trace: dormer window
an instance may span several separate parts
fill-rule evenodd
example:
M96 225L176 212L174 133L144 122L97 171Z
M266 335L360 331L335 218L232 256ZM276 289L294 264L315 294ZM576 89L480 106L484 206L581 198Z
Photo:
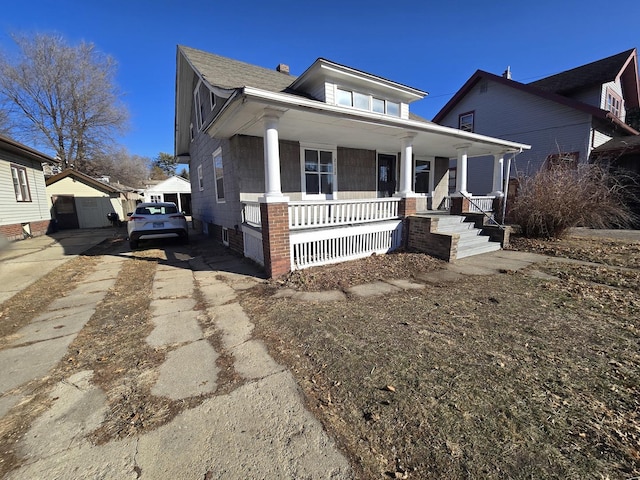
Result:
M621 116L622 105L622 101L621 97L611 90L607 89L606 102L606 110L610 111L614 115L617 117Z
M400 105L399 103L375 97L371 95L355 91L348 90L340 88L336 88L336 105L351 107L361 110L367 111L399 117L400 115Z

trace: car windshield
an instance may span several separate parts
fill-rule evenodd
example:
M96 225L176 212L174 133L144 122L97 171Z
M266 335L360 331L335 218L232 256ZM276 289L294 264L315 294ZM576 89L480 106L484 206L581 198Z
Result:
M138 207L136 210L136 214L145 215L154 215L177 214L177 206L153 205L154 206L148 205L150 206Z

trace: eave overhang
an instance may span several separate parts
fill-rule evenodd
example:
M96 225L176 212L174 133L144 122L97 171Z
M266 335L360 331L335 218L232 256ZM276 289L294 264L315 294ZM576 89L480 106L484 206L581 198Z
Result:
M263 118L265 110L280 115L278 129L279 139L310 143L332 145L389 152L398 152L403 137L412 136L415 154L455 158L458 148L465 147L470 157L502 153L517 152L530 149L529 145L462 131L440 125L365 112L312 100L289 94L270 92L245 86L230 98L205 131L214 138L230 138L235 135L264 136Z

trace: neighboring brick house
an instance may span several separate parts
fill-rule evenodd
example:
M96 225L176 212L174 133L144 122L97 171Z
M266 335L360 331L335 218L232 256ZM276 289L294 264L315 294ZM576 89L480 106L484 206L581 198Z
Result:
M283 63L271 70L183 46L177 46L175 152L179 162L189 164L194 226L265 266L268 276L277 276L297 268L342 261L386 252L407 244L406 219L417 212L439 207L447 196L449 159L456 158L462 167L456 182L460 200L466 192L465 166L480 155L493 154L497 156L526 149L528 145L443 127L410 114L410 103L422 99L427 93L412 87L320 58L296 78Z
M587 162L593 150L613 139L637 135L637 131L625 123L627 111L640 108L640 88L638 78L638 62L636 48L526 84L511 79L509 69L502 77L478 69L432 120L438 124L533 145L530 150L517 155L514 167L520 173L533 174L547 161ZM481 194L491 191L494 161L490 156L471 162L468 171L470 192Z
M60 163L46 155L0 134L0 234L11 240L16 240L46 234L49 228L51 217L45 190L45 181L42 163L56 164Z

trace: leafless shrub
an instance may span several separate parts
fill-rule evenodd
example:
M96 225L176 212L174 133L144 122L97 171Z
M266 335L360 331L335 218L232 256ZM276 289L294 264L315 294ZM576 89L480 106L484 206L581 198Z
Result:
M533 176L524 176L519 178L519 190L510 211L511 220L521 227L523 235L527 237L560 238L572 227L579 226L595 228L614 228L627 227L633 224L636 218L630 206L632 187L635 182L630 175L619 172L614 172L595 164L561 165L541 169Z

